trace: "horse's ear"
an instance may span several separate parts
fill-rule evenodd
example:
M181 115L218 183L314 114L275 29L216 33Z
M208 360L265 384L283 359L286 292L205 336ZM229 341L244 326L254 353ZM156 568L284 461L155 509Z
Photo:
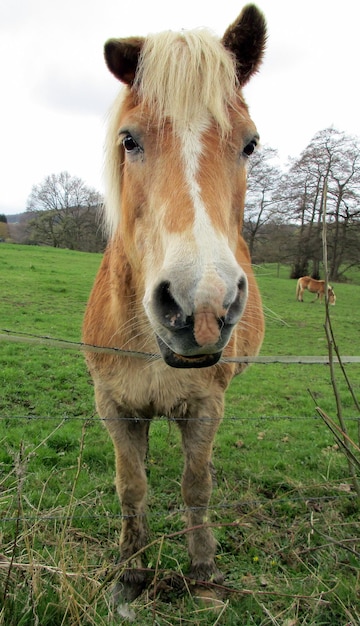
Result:
M124 83L130 85L134 82L135 76L140 54L144 40L143 38L134 38L120 39L110 39L105 43L104 52L106 63L109 69L115 76L118 79Z
M226 31L222 40L224 46L232 52L237 62L237 74L241 86L248 82L250 78L258 69L261 63L265 49L266 39L266 24L264 16L255 5L250 4L245 6L237 19Z

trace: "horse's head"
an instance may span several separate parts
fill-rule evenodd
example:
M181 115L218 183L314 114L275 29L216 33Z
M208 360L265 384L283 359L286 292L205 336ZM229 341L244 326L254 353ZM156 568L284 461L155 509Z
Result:
M221 41L203 30L178 33L168 32L142 39L110 40L105 47L105 58L110 71L127 86L113 109L109 127L107 151L108 190L106 212L113 237L120 237L142 296L143 306L157 338L163 358L170 365L178 367L203 367L217 362L245 308L248 296L248 273L250 261L241 233L246 185L246 161L257 145L259 138L241 93L241 88L257 70L263 56L266 34L264 18L255 6L249 4L229 28Z
M330 305L335 305L336 301L336 296L334 291L330 284L329 286L328 284L328 301Z

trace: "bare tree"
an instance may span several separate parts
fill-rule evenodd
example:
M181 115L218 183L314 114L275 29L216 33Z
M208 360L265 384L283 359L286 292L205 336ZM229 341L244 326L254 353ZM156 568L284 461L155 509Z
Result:
M80 178L72 176L65 171L58 174L52 174L46 177L43 182L38 185L34 185L27 202L27 212L31 213L31 218L28 223L31 240L56 247L66 247L71 249L86 250L90 251L103 249L104 241L96 217L96 210L102 202L102 197L95 189L87 187Z
M293 261L293 276L297 277L310 272L315 277L319 277L322 254L321 229L323 191L325 181L327 182L328 194L327 207L329 259L330 279L337 280L346 264L360 264L360 257L358 236L360 196L360 147L356 139L332 128L328 128L317 133L298 159L291 164L282 193L282 205L286 206L288 218L298 225L297 245Z
M266 236L266 231L264 227L276 214L277 204L277 190L281 172L279 168L274 164L277 154L275 150L269 147L265 147L251 156L249 160L247 190L244 218L244 235L249 247L251 257L256 257L258 252L257 248L261 248L261 242Z

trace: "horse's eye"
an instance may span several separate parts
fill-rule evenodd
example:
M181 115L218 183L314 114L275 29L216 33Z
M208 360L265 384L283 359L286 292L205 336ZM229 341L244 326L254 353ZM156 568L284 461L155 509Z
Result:
M140 149L140 146L138 144L130 134L129 134L124 137L122 143L125 150L125 151L129 153L134 151Z
M256 139L253 139L247 144L243 150L243 154L247 157L251 155L254 151L257 145L257 143Z

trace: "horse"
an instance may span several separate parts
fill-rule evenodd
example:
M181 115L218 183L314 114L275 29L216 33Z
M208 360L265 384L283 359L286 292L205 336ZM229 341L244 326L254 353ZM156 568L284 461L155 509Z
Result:
M261 64L266 42L266 21L255 5L247 5L221 39L205 29L158 33L144 37L108 40L105 45L105 60L109 70L123 85L109 113L105 153L105 221L108 231L108 243L87 304L83 325L83 343L117 350L87 351L86 362L93 381L97 412L113 440L116 464L116 487L122 509L119 561L121 565L112 596L117 605L126 606L144 590L151 575L143 569L143 553L149 539L146 518L147 473L145 469L150 423L155 416L174 420L181 431L184 461L181 489L186 515L190 578L196 581L222 582L223 576L215 564L216 541L206 519L212 488L212 451L214 438L223 416L225 392L232 378L246 367L233 357L258 355L264 332L263 308L246 243L242 237L247 161L260 140L241 90ZM133 351L145 353L144 359L134 358Z
M325 293L325 280L315 280L309 276L305 276L298 279L296 290L296 299L301 302L303 302L303 292L307 289L311 293L317 293L316 298L311 302L315 302L318 298L321 302ZM330 305L335 305L336 301L336 297L333 288L328 283L328 301Z

